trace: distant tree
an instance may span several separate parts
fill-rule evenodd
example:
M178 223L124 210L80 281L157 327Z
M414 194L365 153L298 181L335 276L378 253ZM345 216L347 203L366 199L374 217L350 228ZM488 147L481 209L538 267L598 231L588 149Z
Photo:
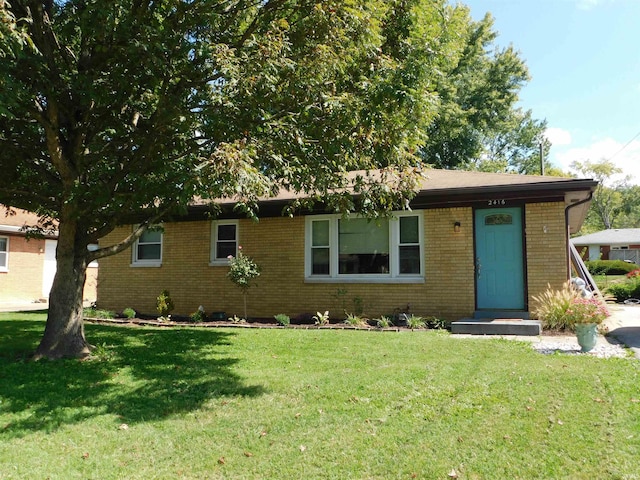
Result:
M322 199L339 212L357 210L371 216L402 206L415 187L413 166L421 165L415 154L437 112L438 96L434 89L460 53L461 29L466 28L466 10L442 0L351 0L319 2L315 0L237 0L232 2L169 0L60 0L0 0L0 203L30 210L58 223L57 271L50 294L50 305L45 331L35 356L54 358L86 355L91 349L85 338L82 319L82 293L88 262L126 250L152 224L184 211L194 195L209 199L232 197L247 215L256 215L256 199L284 187ZM524 73L511 49L498 56L483 75L482 83L507 75L515 86ZM482 114L511 101L513 87L498 97L480 84L471 97L476 104L488 104ZM347 170L383 168L387 178L358 178L353 185L358 201L342 193ZM135 220L138 226L122 241L90 252L87 248L118 226ZM447 122L454 124L455 91L444 102L452 106ZM469 81L472 71L460 65L459 79Z
M617 219L616 220L616 226L619 228L640 228L640 186L636 185L625 187L620 191L621 195L621 208Z
M588 160L581 162L576 161L571 164L571 168L577 171L583 177L596 179L599 183L594 193L589 212L585 224L585 229L593 231L618 227L616 219L623 210L623 192L628 186L629 177L617 178L624 172L610 160L603 159L597 162L592 162Z
M467 18L462 52L450 70L446 71L440 76L436 87L440 100L438 116L427 128L427 140L421 152L425 161L439 168L454 168L523 173L540 173L538 146L542 144L546 152L549 148L549 143L543 136L547 122L533 119L530 112L515 107L520 89L530 78L524 62L512 46L500 49L494 45L498 34L493 30L493 19L488 13L482 20L475 22Z

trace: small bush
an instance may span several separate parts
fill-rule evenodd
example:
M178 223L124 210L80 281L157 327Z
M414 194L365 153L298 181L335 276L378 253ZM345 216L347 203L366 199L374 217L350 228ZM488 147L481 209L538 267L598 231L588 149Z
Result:
M427 328L431 329L435 329L442 330L447 328L447 322L443 319L434 316L430 316L425 318L425 320Z
M128 319L132 319L136 317L137 313L136 312L133 308L127 307L129 308L125 308L122 312L122 316L123 316Z
M198 310L190 315L190 318L191 322L197 323L201 323L206 321L207 317L204 309L203 308L199 308Z
M88 318L107 319L112 319L116 316L115 312L96 308L95 306L90 308L85 308L83 311L83 316Z
M282 326L286 326L290 324L290 318L288 315L280 313L275 315L274 314L274 318L278 324Z
M423 328L427 325L425 321L422 317L414 315L410 315L407 319L407 326L412 329L416 329Z
M390 317L386 316L382 316L376 320L376 326L379 328L389 328L392 324Z
M167 317L170 312L174 309L174 305L173 301L170 296L169 290L163 290L157 298L157 311L161 317Z
M313 317L313 319L316 325L320 325L320 326L329 324L329 311L325 311L324 313L318 311Z
M561 290L554 290L549 286L540 296L533 296L534 306L532 311L533 315L541 321L544 329L559 330L564 330L570 328L566 314L570 307L573 300L579 297L578 292L572 288L570 282L565 282Z
M585 264L592 275L625 275L632 271L640 268L638 265L620 260L594 260L585 262Z
M550 287L539 296L533 296L534 303L533 314L542 321L544 329L573 330L577 323L593 323L600 324L609 314L604 302L595 297L589 298L583 298L579 291L574 288L570 282L565 282L561 290L555 290Z
M347 314L347 316L344 322L345 323L352 326L356 326L358 327L362 326L367 325L367 324L366 320L359 316L354 314Z
M640 277L640 269L636 269L626 274L627 278L631 278Z
M608 286L605 291L608 294L616 298L616 302L623 302L631 298L635 298L640 299L640 277L631 277L623 282L613 283Z

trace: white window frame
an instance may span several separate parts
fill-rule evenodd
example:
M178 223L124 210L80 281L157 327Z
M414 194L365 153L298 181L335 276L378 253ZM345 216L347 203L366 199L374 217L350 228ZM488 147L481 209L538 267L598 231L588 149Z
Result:
M235 226L235 251L234 256L237 256L239 243L239 220L218 220L211 222L211 234L210 257L210 266L228 265L229 261L227 257L221 258L216 257L218 238L218 226L224 226L231 225Z
M310 283L424 283L424 263L425 259L424 236L424 216L421 210L409 212L395 212L389 220L389 273L379 274L339 274L339 239L338 220L344 217L340 215L313 215L305 217L305 282ZM400 232L400 217L412 217L417 217L419 233L420 269L419 274L401 274L399 262ZM329 220L329 275L312 274L312 222ZM351 218L361 218L356 215Z
M8 272L9 270L9 256L10 242L10 238L7 236L0 236L0 239L5 239L6 241L6 250L0 253L4 253L4 265L0 263L0 272Z
M157 226L150 227L149 230L154 230L160 233L160 259L138 259L138 247L140 244L140 238L136 239L132 247L132 261L131 266L136 267L162 267L162 262L164 247L164 232L161 225L155 225Z

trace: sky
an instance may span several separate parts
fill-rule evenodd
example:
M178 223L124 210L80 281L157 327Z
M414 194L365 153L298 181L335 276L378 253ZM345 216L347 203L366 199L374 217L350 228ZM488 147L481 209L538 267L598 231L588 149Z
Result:
M531 76L529 83L521 89L519 106L532 112L533 118L547 120L546 136L552 143L550 158L553 164L568 172L573 161L598 161L608 158L632 178L632 183L640 185L640 0L460 0L471 9L471 16L478 21L489 11L494 19L494 29L499 35L495 43L500 47L513 45L527 65Z

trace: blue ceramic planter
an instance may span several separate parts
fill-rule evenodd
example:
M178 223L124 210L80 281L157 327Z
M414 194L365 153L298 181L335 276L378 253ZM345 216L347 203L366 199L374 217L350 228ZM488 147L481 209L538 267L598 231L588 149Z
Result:
M575 326L578 344L581 346L581 352L588 352L594 348L596 344L597 340L597 325L592 323L587 324L576 324Z

